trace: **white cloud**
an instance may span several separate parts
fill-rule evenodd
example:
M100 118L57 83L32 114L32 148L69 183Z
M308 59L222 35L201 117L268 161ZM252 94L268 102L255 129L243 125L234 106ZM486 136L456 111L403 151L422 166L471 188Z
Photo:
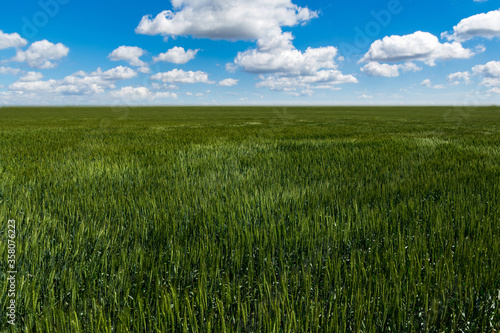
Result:
M235 73L238 68L238 67L234 62L232 63L226 63L225 68L227 72L231 73Z
M143 61L139 59L147 52L141 48L134 46L121 46L111 52L108 56L112 61L126 61L130 65L135 67L139 67L139 71L143 73L149 73L150 71L149 66Z
M290 32L282 32L279 27L268 32L266 36L257 40L257 48L238 53L234 63L247 72L260 74L261 82L257 83L257 87L266 87L272 90L277 90L297 93L298 88L306 92L302 95L310 95L313 88L321 88L317 84L329 89L334 89L334 85L345 83L354 83L358 82L354 76L342 74L337 68L338 66L335 60L338 54L338 49L332 46L313 48L308 48L303 52L295 48L292 43L293 37Z
M410 62L403 64L395 64L391 65L387 64L381 64L377 62L371 62L360 68L363 72L370 76L385 77L398 77L400 74L400 69L404 72L413 71L419 71L423 69L414 64L415 63Z
M493 88L489 90L488 89L488 93L491 93L500 94L500 89L499 87L495 87Z
M40 81L42 74L33 72L8 86L9 90L17 92L36 93L41 93L78 95L99 94L104 93L106 89L114 89L116 81L128 79L138 74L130 68L120 66L103 72L100 68L96 71L89 74L82 71L77 72L60 80L52 80Z
M444 89L447 87L443 85L435 85L433 86L430 79L426 79L422 81L420 85L424 86L428 88L439 89Z
M27 45L27 41L23 38L17 33L10 33L12 34L4 33L1 29L0 32L0 50L10 48L16 48L23 47Z
M176 36L189 35L200 38L232 40L253 40L258 39L266 35L268 31L283 26L294 26L306 22L318 16L317 12L295 5L289 0L235 0L231 1L223 0L171 0L174 11L166 10L158 14L154 19L150 16L144 16L136 29L136 33L150 35Z
M472 69L475 74L481 74L487 77L500 78L500 61L491 61L484 65L478 65L474 67Z
M318 17L318 13L307 8L297 6L290 0L256 0L252 1L242 0L172 0L173 11L163 11L154 18L150 16L144 16L136 29L136 33L151 35L161 35L166 38L187 35L200 38L231 40L257 40L257 47L237 54L233 64L226 64L226 71L233 72L239 67L247 72L261 74L271 74L275 76L264 78L260 86L276 85L270 81L280 82L288 80L299 85L309 85L304 82L306 76L311 76L308 80L313 81L322 75L321 70L337 70L337 65L334 58L338 56L337 48L330 46L315 48L308 48L304 51L297 50L292 43L293 37L290 32L283 32L281 28L285 26L289 27L307 23L312 19ZM165 78L171 82L176 82L169 73ZM350 82L357 79L351 76L346 76ZM164 75L157 75L155 79L164 79ZM334 80L331 82L343 82L343 80ZM296 77L288 79L280 76ZM336 75L340 77L341 73L337 71ZM342 57L336 59L341 62Z
M338 53L337 48L331 46L316 48L307 48L305 52L298 51L292 44L293 36L288 32L283 33L280 29L275 29L268 33L266 37L258 40L256 49L251 49L244 52L240 52L235 59L235 63L245 71L252 73L278 73L290 75L314 75L318 70L323 68L330 69L335 69L337 66L334 59Z
M490 39L494 37L500 37L500 9L485 13L478 14L461 20L453 29L452 35L447 32L442 33L442 38L446 38L449 40L453 40L461 42L477 37L482 37Z
M26 62L30 67L44 69L48 69L56 67L56 64L52 61L59 60L64 57L69 53L69 48L64 45L60 43L54 44L46 40L43 40L32 43L26 51L18 50L16 56L11 60L18 62Z
M27 81L29 82L19 81L13 83L13 84L9 85L9 90L13 91L22 92L37 92L35 93L47 92L52 91L57 81L53 80L49 80L47 81Z
M475 75L482 75L483 79L480 85L491 87L493 88L489 92L497 93L500 88L500 61L491 61L484 65L478 65L473 67L472 70Z
M363 94L357 98L361 99L372 99L373 97L372 95Z
M257 83L256 87L265 87L274 90L289 92L296 91L299 89L310 90L314 88L319 89L336 89L335 85L347 83L357 83L358 81L353 75L345 75L337 70L323 70L318 72L314 75L304 76L273 76L275 75L267 76L262 75L259 77L261 81Z
M184 64L195 58L196 55L199 49L193 50L186 50L181 47L173 47L173 48L164 53L162 53L155 57L153 57L153 62L160 62L160 61L173 63L178 64Z
M429 33L418 31L412 34L401 36L394 35L389 37L387 36L382 39L376 41L371 45L369 50L359 62L381 61L386 62L415 61L421 61L433 67L436 60L462 59L472 57L475 53L469 49L464 49L459 42L447 43L440 43L437 37Z
M375 62L370 62L361 68L361 70L365 73L370 76L387 77L398 77L399 75L399 65L379 64L381 63Z
M100 77L106 80L114 80L112 81L129 79L137 76L137 73L132 69L128 67L119 66L103 72L100 67L94 72L93 72L89 75L95 77Z
M470 74L467 70L466 72L459 72L453 73L448 75L448 83L451 85L458 85L463 82L463 83L468 84L470 83Z
M20 69L9 67L4 66L0 66L0 75L17 75L20 71Z
M27 82L38 81L43 78L43 74L42 73L30 71L20 78L19 79L18 81L23 82Z
M208 80L208 74L204 72L200 71L192 72L194 71L186 71L179 69L175 69L168 72L158 73L150 77L153 80L160 80L165 83L179 83L177 84L184 83L188 84L201 83L205 83L210 84L214 82Z
M147 88L142 86L136 87L126 86L128 87L122 87L121 89L110 92L110 96L116 98L122 99L137 100L146 99L169 98L177 98L177 94L169 92L152 92Z
M500 78L486 77L482 79L481 85L492 87L500 87Z
M420 84L420 85L428 87L431 87L431 81L430 79L427 79L423 80Z
M226 78L228 79L221 80L218 84L220 86L229 87L237 85L239 80L230 78Z

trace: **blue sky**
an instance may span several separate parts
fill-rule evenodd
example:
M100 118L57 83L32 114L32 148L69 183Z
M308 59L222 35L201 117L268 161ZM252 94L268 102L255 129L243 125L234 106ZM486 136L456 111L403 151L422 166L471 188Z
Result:
M499 105L500 99L500 14L498 1L450 0L437 1L417 0L352 1L242 0L103 1L53 0L25 1L21 7L18 1L4 0L0 12L0 105L251 105L302 104L313 105L410 105L433 104L458 105Z

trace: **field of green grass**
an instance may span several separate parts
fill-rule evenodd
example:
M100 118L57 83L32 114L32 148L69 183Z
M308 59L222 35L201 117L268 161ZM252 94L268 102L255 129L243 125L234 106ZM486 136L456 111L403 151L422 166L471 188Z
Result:
M443 107L413 108L230 108L5 108L0 108L0 332L46 332L495 332L500 330L500 107L461 110ZM16 328L7 323L7 220L16 219Z

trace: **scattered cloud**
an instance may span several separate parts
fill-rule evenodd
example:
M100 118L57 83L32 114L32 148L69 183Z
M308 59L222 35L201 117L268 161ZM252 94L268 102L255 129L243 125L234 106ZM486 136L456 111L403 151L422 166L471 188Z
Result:
M308 48L303 52L296 49L292 43L293 37L291 33L287 32L282 33L280 29L276 29L268 33L266 37L257 41L257 48L238 53L234 63L240 67L246 72L262 74L267 73L275 73L291 75L313 75L320 69L333 69L337 67L334 59L338 53L337 48L331 46L316 48Z
M208 79L208 74L204 72L200 71L192 72L194 71L186 71L179 69L175 69L167 72L158 73L150 77L153 80L160 80L165 83L175 83L179 84L184 83L184 84L205 83L210 84L215 83Z
M90 76L103 78L105 80L109 80L113 81L129 79L137 76L137 73L132 69L128 67L119 66L106 71L102 71L100 67L95 71L90 74ZM81 73L85 73L83 72L78 72Z
M228 79L221 80L218 84L220 86L229 87L237 85L239 80L230 78L226 78Z
M264 87L274 90L291 92L295 95L311 95L314 88L323 88L334 89L334 85L345 83L358 83L357 79L351 75L344 75L337 68L338 53L338 49L332 46L313 48L308 48L303 52L296 49L292 43L293 37L290 32L282 32L279 27L268 32L266 36L257 40L257 48L238 53L234 63L245 71L251 73L258 74L261 81L257 83L256 87ZM296 92L302 89L302 93Z
M12 34L4 33L1 29L0 32L0 50L10 48L18 48L26 46L28 42L17 33L10 33Z
M235 73L238 68L238 66L233 62L231 63L226 63L225 68L227 72L231 73Z
M352 83L358 83L358 81L353 75L345 75L337 70L323 70L318 72L314 75L302 76L275 76L273 75L269 76L261 75L258 77L262 80L256 84L257 87L265 87L276 91L293 92L301 89L310 90L314 88L319 89L330 89L335 90L337 84Z
M160 61L173 63L178 64L184 64L195 58L196 55L199 49L193 50L186 50L181 47L173 47L173 48L164 53L162 53L155 57L153 57L153 62L160 62Z
M19 79L18 81L23 82L29 82L38 81L42 79L43 78L43 74L42 73L30 71L20 78Z
M494 93L500 93L500 61L491 61L484 65L478 65L473 67L472 70L474 74L483 76L483 81L482 79L481 85L493 88L487 92Z
M0 75L17 75L20 71L20 69L9 67L4 66L0 66Z
M106 89L114 89L116 81L128 79L138 75L135 71L126 67L120 66L103 72L100 68L89 74L83 71L79 71L60 80L52 80L40 81L42 77L40 73L31 72L10 85L8 89L15 92L32 93L51 93L71 95L78 95L99 94L104 93Z
M171 36L181 36L188 35L199 38L231 40L256 40L266 35L268 31L284 26L294 26L305 23L318 16L317 12L295 5L289 0L256 0L252 1L242 0L229 1L225 0L172 0L173 11L167 10L163 11L153 18L149 15L142 18L136 30L137 34Z
M143 61L139 59L147 52L141 48L134 46L121 46L111 52L108 56L109 59L113 61L126 61L130 65L135 67L139 67L139 71L143 73L149 73L150 71L149 66Z
M478 65L476 66L472 69L475 74L481 74L485 76L485 77L500 78L500 61L491 61L484 65Z
M458 85L462 83L469 84L470 82L470 74L467 70L466 72L459 72L453 73L448 75L447 79L449 84L452 85Z
M226 71L233 73L239 68L246 72L257 74L266 74L256 86L269 87L274 90L284 90L280 88L292 85L294 90L303 89L308 94L312 93L310 87L315 82L320 82L332 89L333 84L357 81L355 77L343 75L337 68L335 59L338 55L337 47L329 46L314 48L308 48L304 51L297 50L292 43L293 37L291 33L282 31L282 27L290 27L306 23L318 16L318 12L293 4L291 0L256 0L252 1L242 0L229 1L225 0L172 0L173 9L161 12L156 17L144 16L136 29L136 34L161 35L165 37L188 36L220 40L255 40L258 47L238 53L233 63L226 64ZM186 72L173 72L155 74L152 78L166 82L201 82L208 81L207 77L195 79L201 72L190 72L192 76L186 77ZM169 52L155 57L154 62L164 60L176 63L183 63L185 55L180 52L171 52L180 54L178 62L172 61ZM234 84L228 80L219 85ZM338 62L343 59L338 57Z
M432 85L431 81L430 79L426 79L422 81L420 85L428 88L439 89L444 89L447 87L443 85Z
M118 90L111 91L109 95L114 98L124 99L131 100L151 99L164 98L178 98L177 94L170 92L154 92L145 87L135 87L127 86L122 88Z
M423 69L412 62L408 62L403 64L395 64L391 65L387 64L381 64L377 62L370 62L361 68L361 71L370 76L381 77L399 77L401 69L403 72L414 71L419 71Z
M32 43L26 51L18 50L16 56L11 60L17 62L26 62L30 67L42 69L48 69L56 67L56 63L54 63L55 60L59 60L64 57L69 53L69 48L64 45L60 43L54 44L46 40L43 40Z
M464 48L459 42L447 43L440 43L437 37L427 32L418 31L412 34L401 36L394 35L389 37L385 37L381 40L377 40L371 45L369 50L359 62L390 62L413 61L421 61L430 66L434 66L436 60L463 59L470 58L475 54L472 50Z
M427 79L423 80L420 84L421 86L430 87L431 87L431 81L430 79Z
M471 16L460 21L453 29L453 33L445 32L441 34L441 37L451 41L463 42L471 39L475 37L481 37L489 39L496 37L500 37L500 9L484 13Z

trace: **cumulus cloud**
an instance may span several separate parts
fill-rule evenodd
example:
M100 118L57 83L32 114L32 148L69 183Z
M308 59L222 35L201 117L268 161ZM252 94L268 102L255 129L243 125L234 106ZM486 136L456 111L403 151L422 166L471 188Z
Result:
M452 85L458 85L462 83L469 84L470 82L470 74L467 70L466 72L459 72L453 73L448 75L447 79L449 84Z
M11 60L18 62L26 62L30 67L42 69L48 69L56 67L56 63L52 61L59 60L66 56L69 52L69 48L64 45L60 43L54 44L46 40L43 40L32 43L26 51L18 50L16 56Z
M485 76L485 77L500 78L500 61L491 61L484 65L478 65L476 66L472 69L475 74L481 74Z
M427 87L431 87L431 81L430 79L426 79L422 81L420 85Z
M414 71L418 71L423 70L415 64L410 62L403 64L395 64L391 65L387 64L381 64L377 62L370 62L361 68L361 71L370 76L383 77L399 77L401 69L403 72Z
M357 79L351 75L344 75L338 70L336 60L340 61L337 48L330 46L315 48L308 48L304 51L297 50L292 43L293 37L290 32L282 32L279 27L270 31L262 38L257 41L257 48L238 53L233 63L247 72L259 74L260 81L256 87L265 87L275 90L298 93L296 92L301 89L305 91L304 95L310 95L313 88L322 88L315 85L320 85L333 89L335 84L350 83L356 83Z
M314 75L319 69L335 69L337 66L334 60L338 53L337 48L331 46L316 48L307 48L303 53L292 45L293 35L288 32L282 33L279 28L269 32L266 38L259 39L257 43L257 48L238 53L234 63L239 66L246 72L262 74L267 73L276 73L290 75Z
M486 13L482 13L463 19L453 28L453 32L451 34L447 32L442 33L441 37L450 40L461 42L477 37L481 37L490 39L494 37L500 37L500 9Z
M218 84L220 86L229 87L237 85L239 80L230 78L226 78L228 79L221 80Z
M420 85L428 88L439 89L444 89L447 88L443 85L432 85L431 81L430 79L426 79L422 81Z
M79 71L60 80L52 80L40 81L42 77L40 73L31 72L9 86L9 90L17 92L36 93L52 93L74 95L83 95L104 93L106 89L114 89L116 81L132 78L138 74L130 68L120 66L103 72L100 68L92 73L87 73L83 71Z
M399 75L399 65L379 64L381 63L375 62L370 62L360 69L369 76L388 77L398 77Z
M274 90L288 92L293 92L301 89L306 90L310 90L314 88L319 89L336 89L335 85L347 83L357 83L358 81L353 75L345 75L337 70L323 70L318 72L314 75L300 76L273 76L275 75L268 76L260 75L261 81L257 83L256 87L265 87Z
M174 69L174 70L167 72L158 73L150 77L153 80L160 80L165 83L189 84L200 83L205 83L210 84L215 83L208 79L208 74L204 72L200 71L192 72L194 71L186 71L179 69Z
M493 88L487 92L498 93L500 90L500 61L491 61L484 65L478 65L473 67L472 70L474 74L483 76L483 81L482 79L481 85Z
M121 89L110 92L110 96L115 98L124 99L135 100L148 99L148 100L160 98L177 98L177 94L169 92L154 92L143 86L139 87L134 87L129 86L123 87Z
M312 11L305 7L300 7L294 4L289 0L256 0L252 1L242 0L172 0L173 11L167 10L163 11L153 18L149 15L142 18L136 30L138 34L170 36L178 36L189 35L195 37L202 38L232 40L253 40L258 39L266 35L268 31L280 26L294 26L304 23L318 16L317 12Z
M427 32L418 31L412 34L401 36L395 35L378 40L371 45L369 50L359 62L389 62L412 61L421 61L431 66L435 66L435 60L463 59L472 57L475 53L469 49L465 49L459 42L447 43L440 43L437 37Z
M90 74L90 76L103 78L105 80L109 80L113 81L129 79L137 76L137 73L132 69L127 67L121 66L119 66L106 71L102 71L100 67L95 71Z
M157 56L153 57L153 62L160 62L160 61L173 63L178 64L184 64L195 58L196 55L199 49L193 50L186 50L181 47L173 47L173 48L164 53L162 53Z
M0 75L17 75L20 71L20 69L9 67L4 66L0 66Z
M242 0L229 1L225 0L172 0L173 10L160 12L156 17L144 16L135 31L140 34L170 36L180 36L187 35L199 38L230 40L254 40L258 43L256 47L239 53L232 63L226 65L226 71L233 72L238 68L250 73L265 74L269 76L262 76L260 86L274 86L276 82L289 81L293 84L302 85L311 85L303 80L316 81L321 81L327 70L331 70L328 75L334 72L337 78L343 75L337 69L336 60L340 61L337 48L330 46L315 48L308 48L303 51L296 49L292 43L293 37L291 33L282 31L282 27L289 27L307 23L318 16L317 12L293 4L291 0L256 0L252 1ZM353 76L345 76L349 79L332 79L331 82L357 81ZM161 55L154 59L158 61L167 56ZM170 74L166 76L168 80L173 80ZM165 79L160 74L155 79Z
M23 38L17 33L10 33L12 34L4 33L1 29L0 32L0 50L10 48L16 48L23 47L27 45L27 41Z
M25 82L30 82L37 81L43 78L43 74L42 73L30 71L31 72L26 73L24 76L20 77L18 81Z
M150 71L149 66L143 61L139 59L147 52L141 48L134 46L121 46L111 52L108 56L109 59L113 61L126 61L130 65L135 67L139 67L139 71L143 73L149 73Z

